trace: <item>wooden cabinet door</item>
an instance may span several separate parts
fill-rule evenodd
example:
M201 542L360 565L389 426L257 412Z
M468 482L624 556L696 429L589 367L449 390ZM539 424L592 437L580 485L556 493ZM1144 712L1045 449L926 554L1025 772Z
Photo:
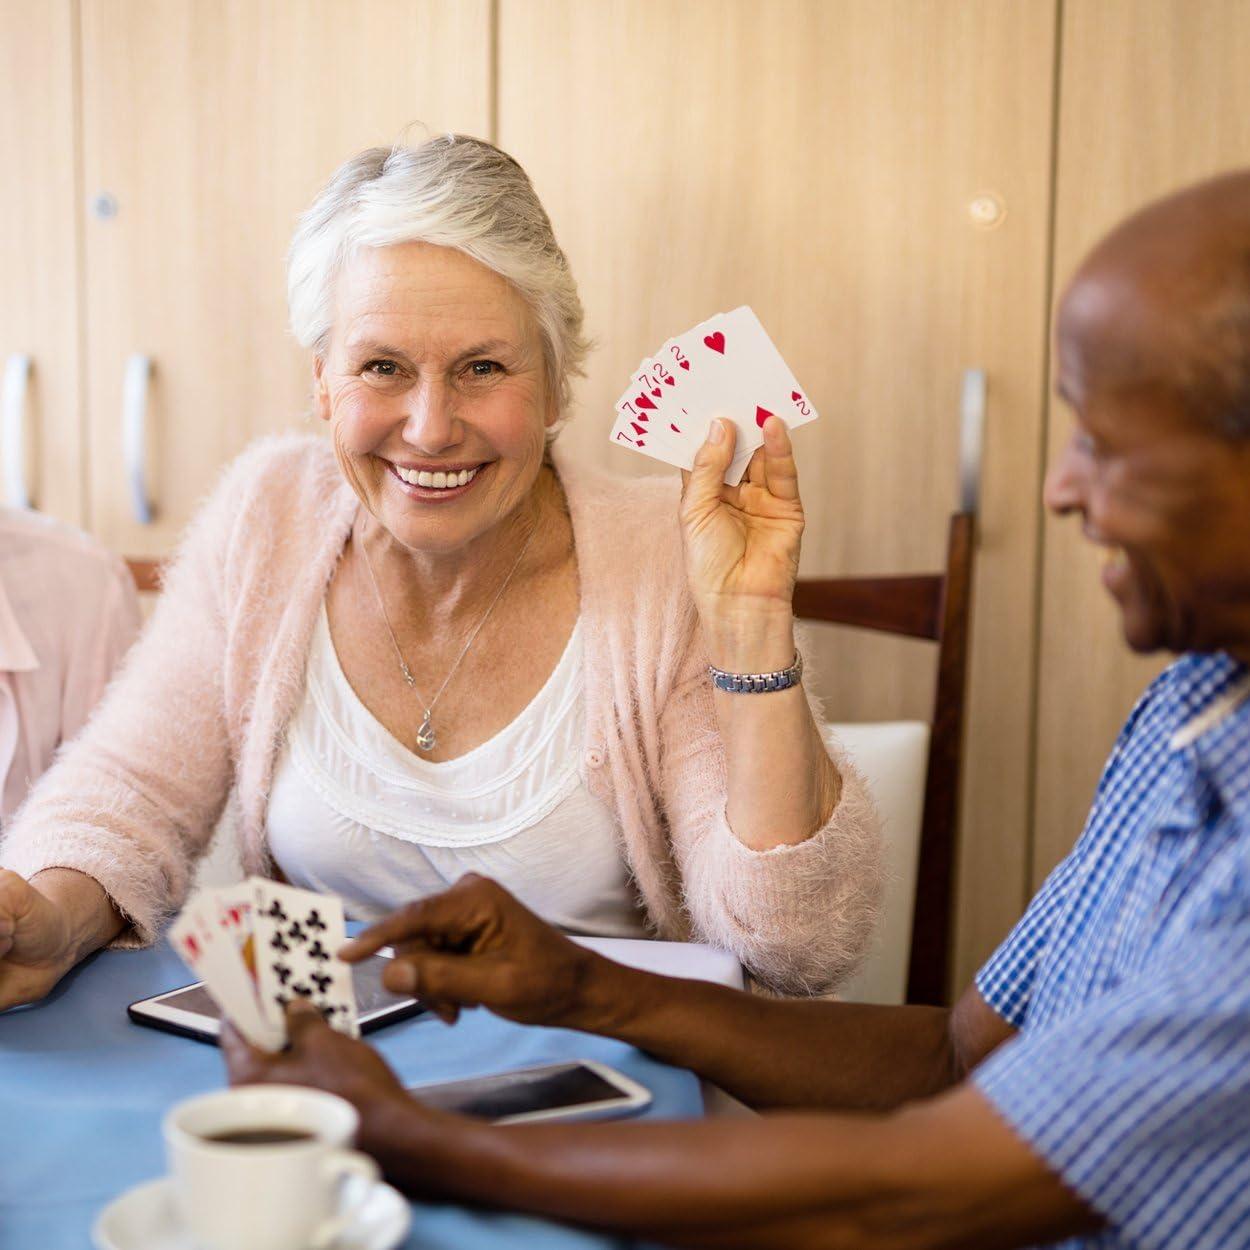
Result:
M958 963L964 977L1020 913L1027 875L1031 728L1056 5L1050 0L628 0L501 0L499 18L499 139L530 171L571 260L599 346L580 392L581 409L563 435L585 456L626 473L658 469L608 445L613 403L638 359L669 336L720 310L751 303L823 415L796 438L809 525L804 548L805 574L929 571L942 565L947 516L955 509L961 375L969 367L988 371L989 409L974 622ZM930 647L831 630L810 659L830 720L929 718L935 663Z
M340 161L365 146L390 143L422 133L419 126L485 133L489 124L490 8L488 0L369 0L82 0L83 155L86 198L107 205L104 215L88 214L85 227L87 401L92 525L108 544L131 555L165 553L223 465L257 434L309 427L310 363L286 328L284 256L297 217ZM128 358L141 355L153 361L147 396L146 473L155 516L149 525L135 520L122 435L123 387Z
M1055 298L1086 252L1121 219L1154 198L1225 169L1250 164L1250 6L1239 0L1077 0L1064 5L1056 198ZM1080 538L1078 521L1048 519L1045 525L1035 833L1033 876L1037 884L1069 849L1082 828L1102 764L1132 703L1168 658L1131 655L1122 641L1118 613L1099 581L1099 553ZM1070 432L1071 415L1057 399L1051 401L1048 419L1048 454L1055 456Z
M25 493L37 508L77 524L83 519L80 389L80 349L76 169L74 8L70 0L0 0L0 166L5 172L0 200L0 379L17 357L26 357L24 421L26 452L21 470ZM10 472L8 439L0 439L0 461L6 475Z

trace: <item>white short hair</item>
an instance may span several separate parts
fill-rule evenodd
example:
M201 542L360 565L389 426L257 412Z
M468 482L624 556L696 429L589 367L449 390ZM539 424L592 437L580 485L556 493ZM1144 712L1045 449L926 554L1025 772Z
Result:
M551 223L522 167L506 153L484 141L455 133L434 137L415 147L370 148L344 162L300 219L288 253L288 303L292 331L301 345L324 356L332 324L333 284L338 271L355 249L421 242L457 249L507 279L525 300L540 327L549 392L562 418L568 410L572 375L580 375L590 344L583 334L583 310L566 257L556 242Z

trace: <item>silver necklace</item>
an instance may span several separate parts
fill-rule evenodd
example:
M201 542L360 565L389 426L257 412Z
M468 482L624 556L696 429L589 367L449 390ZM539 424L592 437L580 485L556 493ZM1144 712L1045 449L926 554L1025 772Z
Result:
M432 712L474 641L518 569L539 527L535 523L516 560L484 613L470 634L434 697L427 702L421 695L411 671L405 660L390 622L363 537L361 543L361 549L377 601L405 681L420 701L425 715L414 739L418 749L426 753L435 750L437 738L432 725Z

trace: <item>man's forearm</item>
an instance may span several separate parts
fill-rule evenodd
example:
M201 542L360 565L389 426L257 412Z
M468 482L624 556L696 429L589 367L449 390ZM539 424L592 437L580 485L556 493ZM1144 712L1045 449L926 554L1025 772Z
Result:
M1096 1222L1011 1132L975 1090L965 1089L937 1101L889 1115L787 1115L740 1121L497 1128L451 1116L434 1116L409 1100L396 1099L364 1116L361 1145L380 1160L389 1177L411 1193L517 1209L590 1226L657 1238L668 1244L744 1248L838 1246L974 1248L1025 1245L1095 1226Z
M452 1116L433 1117L426 1110L396 1102L366 1115L358 1143L380 1161L388 1177L411 1194L521 1210L596 1227L673 1235L681 1231L705 1233L743 1221L750 1225L795 1217L808 1207L825 1205L828 1178L823 1128L830 1122L828 1117L780 1116L760 1120L619 1125L497 1127ZM875 1118L841 1117L862 1145L861 1129L871 1137L881 1127ZM864 1149L856 1149L855 1188L862 1195L869 1181ZM818 1150L810 1134L815 1128L822 1141Z
M773 1108L886 1109L948 1089L962 1074L951 1043L948 1010L924 1007L889 1007L821 1001L772 999L701 982L657 976L605 961L595 961L586 982L583 1006L568 1023L572 1027L622 1039L675 1066L690 1068L751 1106Z

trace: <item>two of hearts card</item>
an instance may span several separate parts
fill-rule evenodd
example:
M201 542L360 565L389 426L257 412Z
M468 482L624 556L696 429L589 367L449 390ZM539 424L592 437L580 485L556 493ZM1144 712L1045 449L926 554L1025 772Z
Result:
M247 1039L266 1050L279 1050L286 1042L285 1007L297 995L313 1003L334 1028L352 1036L360 1035L351 969L335 954L346 940L343 906L338 898L256 877L235 885L198 891L189 901L169 931L169 941L221 1009Z
M738 485L755 450L763 443L763 422L775 414L791 429L815 420L819 415L750 307L745 305L717 315L665 343L654 355L643 360L634 372L630 385L616 403L616 418L610 437L613 443L689 471L714 417L731 419L738 430L734 457L723 479L729 485Z

